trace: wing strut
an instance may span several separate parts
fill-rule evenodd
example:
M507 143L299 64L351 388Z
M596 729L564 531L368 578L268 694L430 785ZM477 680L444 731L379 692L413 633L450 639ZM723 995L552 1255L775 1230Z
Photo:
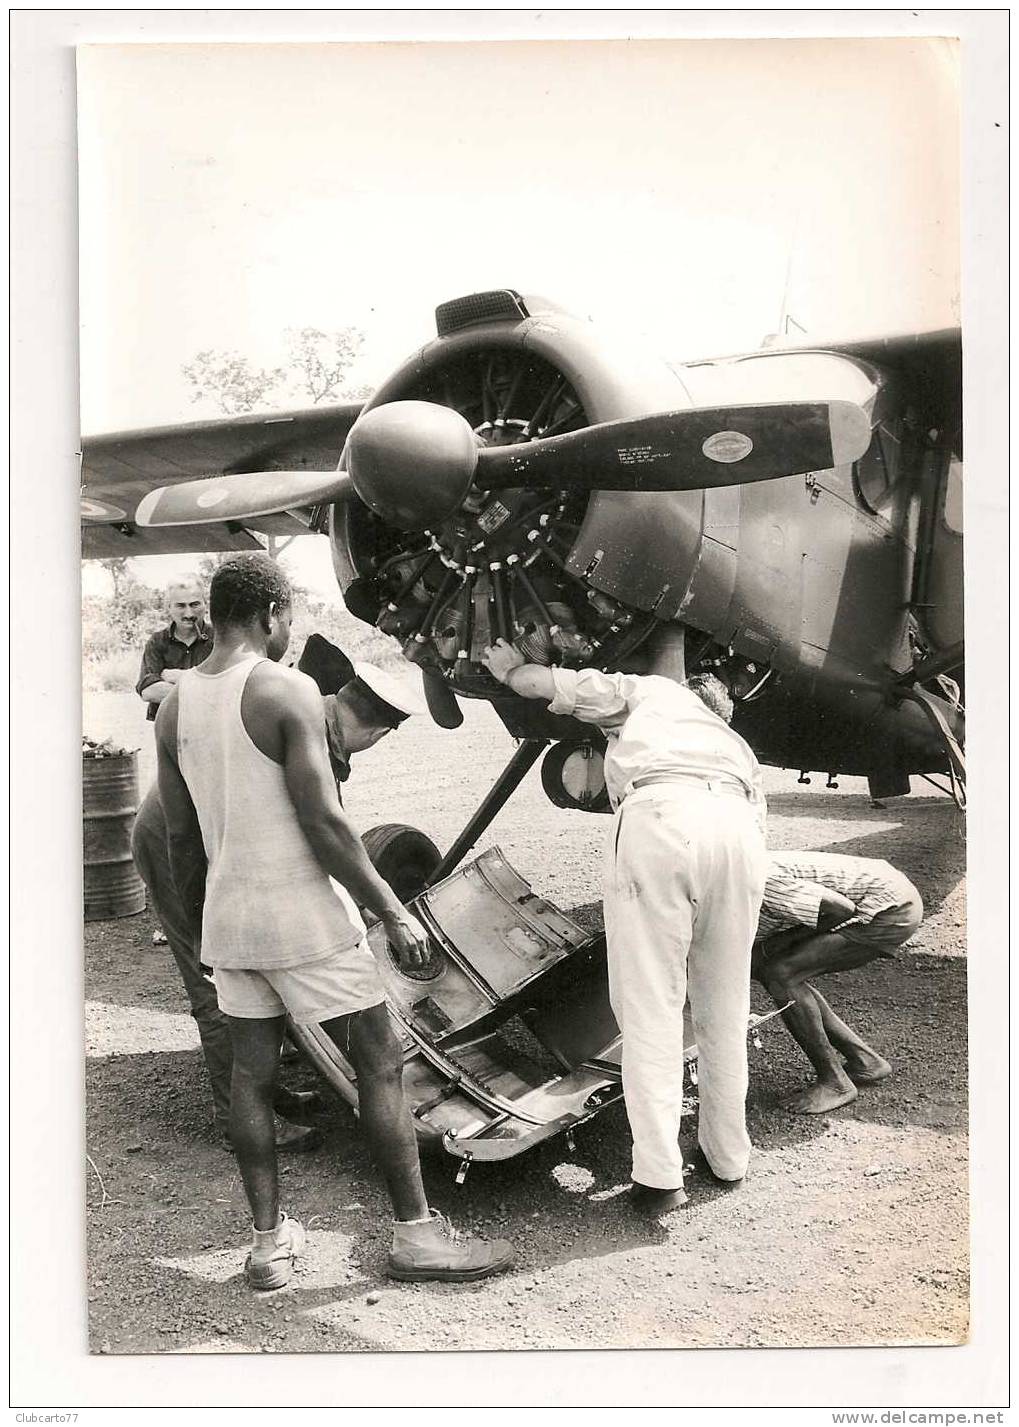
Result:
M505 804L547 745L547 738L523 740L467 824L429 878L426 886L435 885L452 872L470 849L474 846Z
M899 690L897 696L903 700L911 700L919 705L943 742L948 759L948 769L951 787L951 796L961 811L966 808L966 773L965 756L935 698L919 686Z

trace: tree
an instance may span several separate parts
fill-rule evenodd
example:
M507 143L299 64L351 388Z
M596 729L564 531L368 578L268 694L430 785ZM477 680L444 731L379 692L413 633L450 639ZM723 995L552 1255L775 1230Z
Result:
M99 561L100 566L110 575L113 586L113 599L119 602L123 593L126 583L133 579L129 566L129 561L127 557L106 558Z
M211 349L200 352L181 372L194 389L192 401L212 401L227 415L246 413L266 405L279 404L286 398L315 405L346 396L356 400L370 394L363 388L348 393L344 389L344 378L361 351L365 335L353 326L329 332L311 327L285 330L285 360L279 367L261 368L237 352Z
M213 400L224 414L232 415L250 412L264 402L269 393L277 387L285 376L284 368L257 368L246 358L235 352L214 351L210 349L197 354L193 361L182 368L183 375L195 389L192 401Z
M290 383L294 390L310 398L313 404L340 396L344 376L357 357L364 343L364 334L354 327L348 327L329 333L310 327L287 330L287 349L289 361Z
M181 372L194 389L192 401L213 401L225 415L248 413L275 400L278 406L287 395L293 401L317 404L345 396L351 400L365 400L371 391L365 387L344 391L343 379L359 354L365 340L363 332L352 326L328 332L313 327L285 330L285 365L260 369L239 353L211 349L200 352ZM260 535L271 557L277 558L297 536Z

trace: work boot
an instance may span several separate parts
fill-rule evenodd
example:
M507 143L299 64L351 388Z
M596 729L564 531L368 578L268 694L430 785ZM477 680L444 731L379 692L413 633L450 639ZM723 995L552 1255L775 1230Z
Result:
M277 1153L304 1153L318 1148L322 1142L323 1135L319 1129L293 1124L276 1114L274 1121Z
M682 1186L675 1188L656 1188L633 1181L630 1188L629 1201L633 1208L642 1214L652 1217L659 1217L684 1206L688 1201Z
M406 1281L436 1280L450 1282L476 1281L501 1272L510 1267L515 1252L507 1240L496 1240L491 1243L472 1242L469 1237L455 1230L447 1219L433 1208L428 1220L417 1222L394 1222L392 1247L387 1264L387 1272L390 1277Z
M245 1262L245 1275L250 1286L259 1292L284 1288L290 1281L296 1257L303 1251L305 1243L305 1230L299 1222L288 1217L281 1210L278 1224L274 1229L263 1231L253 1229L252 1248Z
M304 1153L318 1148L323 1139L321 1130L293 1124L276 1114L274 1122L276 1149L278 1154L297 1153ZM229 1152L234 1152L228 1127L224 1128L217 1122L221 1138L222 1147Z
M292 1123L306 1124L325 1113L326 1107L322 1098L317 1091L294 1091L279 1085L274 1096L274 1109L279 1117Z

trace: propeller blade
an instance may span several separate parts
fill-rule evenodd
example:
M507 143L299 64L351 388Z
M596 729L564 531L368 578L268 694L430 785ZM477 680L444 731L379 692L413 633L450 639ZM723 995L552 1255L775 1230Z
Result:
M604 423L561 436L510 446L480 449L475 482L481 488L549 487L582 490L656 491L699 490L761 481L849 464L864 455L872 438L871 420L862 408L848 400L687 409Z
M138 504L134 520L140 527L158 527L236 521L321 504L335 503L353 489L350 479L343 471L266 471L228 474L157 488L147 493Z

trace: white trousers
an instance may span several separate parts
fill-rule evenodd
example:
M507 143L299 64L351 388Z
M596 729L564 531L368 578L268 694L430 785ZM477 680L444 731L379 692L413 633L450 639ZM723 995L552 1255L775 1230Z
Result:
M750 1001L750 954L765 882L765 841L750 803L736 795L686 783L652 785L631 793L617 812L607 855L604 897L610 1000L622 1034L622 1073L624 1098L633 1138L633 1179L652 1188L678 1188L683 1183L679 1137L683 1092L683 1012L688 993L699 1056L699 1143L712 1169L721 1179L740 1179L746 1172L751 1148L744 1115L748 1083L747 1032Z

